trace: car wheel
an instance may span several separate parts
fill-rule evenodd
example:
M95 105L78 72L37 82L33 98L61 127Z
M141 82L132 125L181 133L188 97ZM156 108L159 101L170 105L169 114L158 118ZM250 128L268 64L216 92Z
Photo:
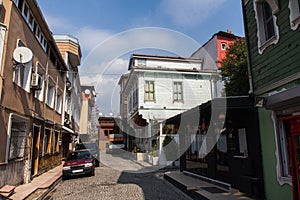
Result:
M64 175L62 176L62 180L67 180L68 178L68 176Z

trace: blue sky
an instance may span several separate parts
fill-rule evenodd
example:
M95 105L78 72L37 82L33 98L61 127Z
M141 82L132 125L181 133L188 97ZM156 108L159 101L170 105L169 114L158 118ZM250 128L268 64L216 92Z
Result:
M211 38L214 33L230 29L235 35L244 36L244 32L241 5L241 0L134 0L74 0L70 1L46 0L37 0L51 31L55 34L70 34L78 38L83 55L80 69L81 83L95 85L98 94L96 102L99 110L107 116L111 111L118 116L118 88L117 83L121 74L127 72L128 62L128 55L135 51L128 50L132 44L133 40L131 36L141 32L131 31L137 28L142 29L145 27L158 27L168 31L172 34L179 38L178 34L181 34L197 43L197 45L192 44L181 56L189 56L199 47ZM143 37L141 41L154 41L159 43L167 40L162 40L163 34L143 34L142 31L139 37ZM97 52L105 52L96 50L103 49L105 41L112 48L106 52L110 55L100 57ZM130 40L126 44L116 37L125 32L127 35L129 30ZM122 44L122 48L127 44L126 52L122 52L120 55L113 53L119 46L114 46L115 43ZM152 32L146 28L144 33ZM178 49L184 47L178 44ZM112 76L104 75L105 74L113 74ZM168 42L173 43L173 39Z

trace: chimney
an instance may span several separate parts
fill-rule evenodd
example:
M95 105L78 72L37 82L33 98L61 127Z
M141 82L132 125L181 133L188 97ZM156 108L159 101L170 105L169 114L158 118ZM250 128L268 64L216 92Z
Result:
M227 33L232 34L232 31L228 29L227 28Z

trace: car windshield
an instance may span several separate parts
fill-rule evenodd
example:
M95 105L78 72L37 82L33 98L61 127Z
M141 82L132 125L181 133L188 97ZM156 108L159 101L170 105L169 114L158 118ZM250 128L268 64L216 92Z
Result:
M90 158L92 157L89 151L81 151L79 152L73 152L68 155L67 160L74 160L86 158Z

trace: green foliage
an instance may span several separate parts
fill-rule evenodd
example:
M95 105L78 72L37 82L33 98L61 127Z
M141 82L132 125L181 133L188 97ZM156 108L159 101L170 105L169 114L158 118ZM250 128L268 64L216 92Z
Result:
M163 141L162 147L163 146L164 147L168 145L172 140L172 137L170 135L166 135Z
M153 146L153 157L157 157L157 145L155 143Z
M247 52L246 48L245 39L244 38L240 38L240 39L235 40L235 42L231 44L227 50L226 51L226 57L220 62L221 66L221 73L222 79L225 83L225 91L227 96L232 96L247 95L249 92L249 81L247 63Z

